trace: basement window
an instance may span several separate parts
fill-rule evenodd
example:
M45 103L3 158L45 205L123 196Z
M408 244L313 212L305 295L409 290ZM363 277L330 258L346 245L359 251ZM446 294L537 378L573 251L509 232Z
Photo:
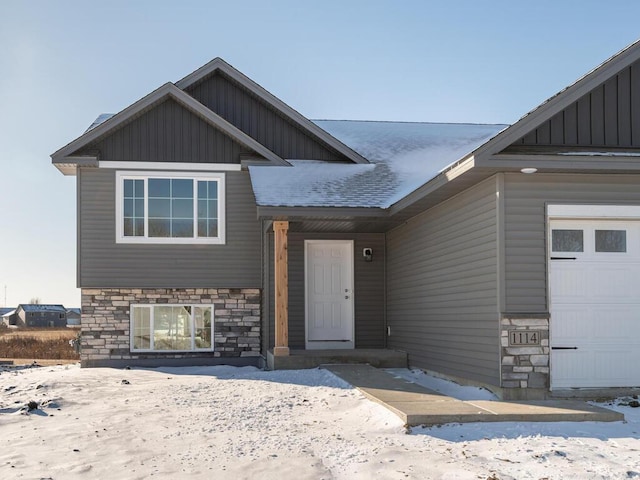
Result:
M131 351L162 352L213 351L213 345L214 305L179 305L157 304L155 305L131 305L130 315L131 323Z

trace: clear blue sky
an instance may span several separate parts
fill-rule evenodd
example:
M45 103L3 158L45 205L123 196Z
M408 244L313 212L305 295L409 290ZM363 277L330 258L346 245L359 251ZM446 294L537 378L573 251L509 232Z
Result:
M167 81L176 81L218 55L309 118L496 123L512 123L534 107L640 37L640 1L578 1L428 1L270 0L252 1L44 1L0 0L0 306L4 305L4 285L9 307L39 296L43 302L80 306L80 296L75 277L76 233L75 177L63 177L50 163L49 155L82 133L100 112L117 112Z

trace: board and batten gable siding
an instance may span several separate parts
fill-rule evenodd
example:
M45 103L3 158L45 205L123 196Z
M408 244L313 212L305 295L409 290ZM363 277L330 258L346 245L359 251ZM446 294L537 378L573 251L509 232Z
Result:
M514 146L543 146L622 147L640 147L640 62L635 62L557 114L514 144Z
M115 169L81 168L78 176L79 200L78 206L79 224L78 266L79 270L79 288L99 287L130 288L143 287L166 288L259 288L261 284L261 236L260 223L256 218L256 207L247 171L225 173L226 189L226 245L212 245L124 244L115 242Z
M546 204L599 204L640 205L640 175L622 174L542 174L526 175L514 173L504 175L505 235L505 300L507 312L546 313L549 309L547 296L546 223Z
M219 73L215 73L203 81L187 88L186 92L220 116L282 158L289 159L307 159L331 161L349 161L344 156L315 138L244 88Z
M498 268L497 177L492 177L432 208L387 233L387 323L390 328L390 335L387 340L388 347L408 352L410 365L450 375L496 385L500 384L498 353L499 346Z
M304 246L305 240L354 240L354 274L355 348L385 348L385 301L384 297L385 281L385 236L381 233L332 234L328 233L299 233L290 231L288 247L289 315L289 347L293 349L305 349L305 271ZM269 290L274 293L273 262L273 233L269 237L269 257L267 258L269 274ZM268 309L269 321L269 349L274 346L274 322L275 316L272 298ZM362 253L363 248L373 248L373 262L365 262Z
M109 161L187 162L192 163L240 163L240 155L251 151L243 146L190 111L171 99L167 99L138 116L113 132L82 149L79 153L98 151L100 160Z

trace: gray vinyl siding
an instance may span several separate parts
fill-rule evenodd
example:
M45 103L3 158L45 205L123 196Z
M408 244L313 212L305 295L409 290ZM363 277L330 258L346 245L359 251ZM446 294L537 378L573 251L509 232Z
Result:
M388 347L406 351L411 365L442 373L497 385L499 384L499 331L497 265L498 264L496 178L492 177L410 220L387 234L387 321L391 334L387 340Z
M169 99L152 108L109 135L98 140L81 151L86 152L98 151L100 160L111 161L187 162L196 163L240 163L240 154L250 151L173 100Z
M553 145L593 147L640 147L640 62L635 62L560 112L518 141L513 146Z
M301 159L334 160L349 161L345 157L333 149L304 131L264 102L221 74L217 73L185 91L213 111L279 156L286 159Z
M504 190L505 218L505 300L507 312L543 313L548 311L547 294L546 225L546 203L571 204L640 204L640 175L542 174L538 173L534 175L505 174Z
M115 170L82 168L78 180L81 198L78 208L80 218L79 251L79 287L152 287L179 288L200 287L223 288L259 288L261 284L261 237L260 224L256 218L256 207L247 172L226 172L226 245L170 245L148 244L115 244Z
M289 263L289 347L295 349L305 349L305 291L304 240L354 240L355 348L385 348L385 301L384 297L385 273L385 241L384 234L374 233L349 234L305 233L296 233L290 232L288 249ZM268 259L270 272L269 287L273 293L273 237L271 233L269 243L270 255ZM274 316L273 301L270 302L269 317L270 348L274 346ZM368 247L373 249L373 262L365 262L361 250Z

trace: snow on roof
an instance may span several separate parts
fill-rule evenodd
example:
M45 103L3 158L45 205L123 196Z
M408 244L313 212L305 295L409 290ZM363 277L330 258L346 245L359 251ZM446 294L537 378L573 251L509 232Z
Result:
M15 314L16 310L11 308L4 308L0 309L0 316L5 317L9 317Z
M371 207L386 208L395 203L483 144L508 126L506 125L424 123L320 120L313 120L317 125L370 161L370 165L298 160L291 160L292 167L268 166L249 166L254 193L258 205L292 207L298 206L359 207Z
M107 120L115 115L116 114L108 113L103 113L98 116L94 121L87 129L85 133L89 131L98 126Z

